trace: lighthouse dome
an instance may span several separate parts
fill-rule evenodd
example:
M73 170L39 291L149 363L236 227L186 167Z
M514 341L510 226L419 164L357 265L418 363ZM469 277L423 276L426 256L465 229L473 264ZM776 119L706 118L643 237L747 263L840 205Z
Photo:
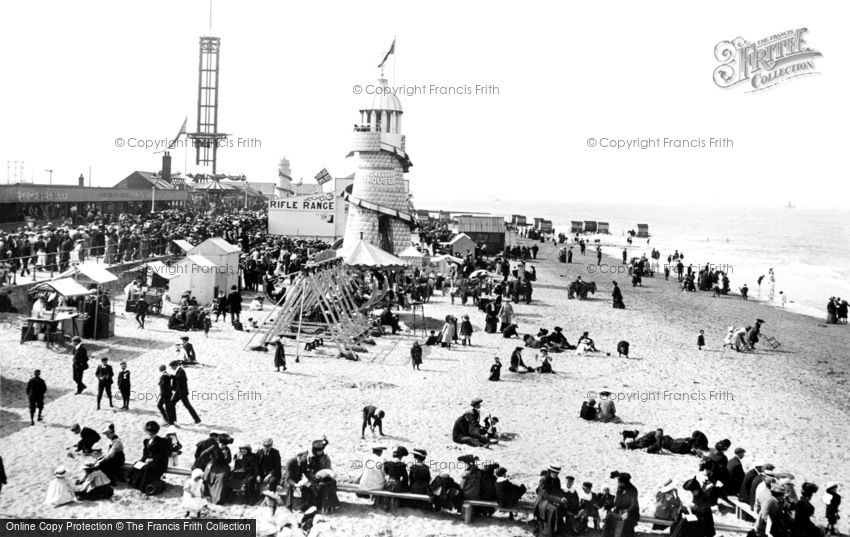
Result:
M366 105L361 111L372 110L381 110L402 112L402 106L393 88L389 87L386 78L379 78L376 85L372 88L366 87L367 90L372 89L371 100L367 100Z

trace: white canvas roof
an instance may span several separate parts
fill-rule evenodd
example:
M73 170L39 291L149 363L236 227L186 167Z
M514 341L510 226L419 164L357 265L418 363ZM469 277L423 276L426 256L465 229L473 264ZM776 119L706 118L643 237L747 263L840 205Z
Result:
M192 263L202 267L208 267L213 268L218 266L217 264L206 257L201 255L190 255L185 259L192 262Z
M193 245L187 241L182 239L177 239L172 241L179 246L184 252L187 252L193 248Z
M62 278L55 280L42 283L36 286L35 289L42 290L46 287L51 288L63 296L68 297L78 296L90 294L95 292L94 290L90 290L71 278Z
M93 263L82 263L84 264L77 265L69 269L60 275L61 278L68 277L78 274L82 274L93 281L99 284L106 283L118 280L118 277L113 274L101 265Z

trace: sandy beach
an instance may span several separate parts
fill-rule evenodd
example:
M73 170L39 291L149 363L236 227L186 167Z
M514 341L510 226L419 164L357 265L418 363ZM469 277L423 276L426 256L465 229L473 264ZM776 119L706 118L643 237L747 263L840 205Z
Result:
M511 351L522 342L483 332L484 314L471 305L451 305L449 297L435 296L424 310L433 325L448 314L469 314L475 330L472 347L426 348L421 372L412 370L409 357L410 342L424 339L422 332L380 338L358 362L337 359L328 346L293 363L295 348L287 344L289 371L275 374L272 354L242 350L253 333L234 332L226 322L215 324L207 339L201 332L190 333L201 365L188 369L189 386L203 423L195 426L178 406L179 435L186 454L214 428L257 446L269 435L285 460L323 434L340 481L354 481L373 441L359 439L360 409L369 403L385 410L386 444L427 449L432 467L448 467L457 479L456 457L469 452L507 467L511 479L534 490L540 470L557 463L580 482L592 481L595 491L613 484L608 475L614 470L629 471L640 494L642 513L652 514L656 489L669 477L680 484L694 474L698 461L695 457L624 451L618 446L623 428L647 431L660 427L673 436L688 436L695 428L707 434L711 445L724 438L747 450L745 468L763 460L795 475L798 491L803 481L850 483L850 460L840 435L850 418L850 403L847 399L849 328L731 296L713 299L710 293L681 293L674 279L644 278L642 287L633 288L627 277L588 272L586 264L596 262L596 255L576 255L570 265L557 262L557 247L548 242L539 252L533 303L515 305L521 334L560 325L571 344L586 330L602 352L580 357L570 352L553 355L555 375L515 374L503 369L501 383L488 382L488 369L496 355L506 364ZM52 470L63 463L76 475L86 460L68 455L75 436L67 428L75 422L98 428L111 421L124 442L129 461L140 456L144 421L160 419L155 405L157 366L168 362L181 333L165 329L165 318L150 318L148 330L138 330L130 314L118 314L114 339L87 343L92 364L106 355L114 367L126 360L134 378L131 412L95 411L94 365L86 373L87 391L74 396L70 349L48 350L40 341L18 345L20 316L6 314L0 321L0 333L7 342L0 364L0 450L9 480L0 497L0 515L19 517L181 517L178 487L151 499L121 485L111 501L52 508L41 505ZM344 508L330 518L339 535L427 536L532 535L530 525L498 517L464 525L460 516L401 509L395 517L373 509L363 501L341 493ZM516 439L487 449L462 447L451 442L451 425L475 396L484 398L482 413L500 417L501 432L516 433ZM782 346L772 351L764 340L754 354L720 350L727 327L752 324L758 318L766 320L762 333L776 338ZM587 423L577 416L588 393L604 390L621 395L616 407L625 424ZM49 385L44 422L30 427L24 385L36 367ZM596 282L600 290L587 301L567 300L566 286L578 275ZM253 517L257 507L229 506L215 508L214 517ZM627 310L611 309L611 280L620 282ZM616 343L622 339L631 343L631 358L616 358ZM850 513L844 502L838 529L848 533ZM825 525L824 507L816 494L816 523ZM697 351L696 338L704 329L708 347ZM245 312L242 316L264 319L268 312ZM533 363L536 350L526 349L525 360ZM729 514L719 520L737 523ZM409 314L401 319L410 328ZM185 454L180 465L191 464ZM607 256L602 262L620 263Z

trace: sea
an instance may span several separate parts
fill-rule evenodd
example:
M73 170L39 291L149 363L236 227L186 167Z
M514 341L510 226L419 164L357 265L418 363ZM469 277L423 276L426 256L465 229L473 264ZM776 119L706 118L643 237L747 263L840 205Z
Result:
M834 296L850 300L850 210L809 208L763 207L642 206L586 203L527 202L483 199L468 201L446 201L433 205L452 212L472 211L505 216L509 220L511 214L525 215L531 224L535 216L552 220L556 232L569 234L571 220L609 222L611 235L591 237L601 239L604 253L620 259L629 229L637 231L637 223L649 225L650 239L633 239L628 258L659 249L662 266L675 249L684 254L684 265L704 266L709 264L728 273L734 293L746 283L752 298L780 308L779 291L787 295L786 309L825 320L827 299ZM775 275L775 299L769 300L768 271L772 268ZM760 275L766 275L759 290L757 280Z

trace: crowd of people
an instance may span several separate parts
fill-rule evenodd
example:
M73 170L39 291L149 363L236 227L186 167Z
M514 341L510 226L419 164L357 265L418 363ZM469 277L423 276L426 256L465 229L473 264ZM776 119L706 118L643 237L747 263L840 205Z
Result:
M732 443L724 439L709 450L707 437L697 430L690 437L672 438L659 429L639 437L638 431L623 431L623 449L698 455L700 460L696 474L681 485L692 494L692 502L683 502L669 481L658 489L656 517L672 522L672 535L707 537L715 534L712 509L721 498L735 496L757 512L756 535L813 537L821 534L811 521L816 484L804 483L798 498L792 477L765 463L744 474L740 461L745 451L738 447L732 460L725 457ZM326 451L328 439L315 440L284 462L270 437L256 450L249 442L235 443L231 435L215 430L195 446L191 474L184 482L182 506L188 516L201 516L210 506L233 502L252 504L263 498L267 506L300 511L314 523L313 514L334 512L339 506L336 475ZM124 446L111 424L99 432L76 424L72 429L78 440L74 449L90 457L79 479L72 482L65 467L56 468L44 503L59 505L78 500L96 501L111 498L115 484L122 481L148 495L159 494L166 486L162 478L174 456L182 451L175 428L177 405L182 403L196 425L202 422L189 401L186 368L198 362L187 335L175 348L177 359L160 367L158 408L167 427L164 432L156 421L145 422L146 437L138 459L126 472ZM112 253L105 238L101 255L112 261L157 253L148 239L148 251L130 241L121 249L121 236L161 234L168 244L176 237L197 242L207 236L221 236L240 245L245 253L241 263L246 288L271 294L275 282L299 270L309 254L328 246L321 242L266 237L258 215L243 215L237 220L209 217L183 221L184 214L143 217L106 224L119 234ZM403 306L406 297L426 301L443 288L463 305L470 301L485 313L485 332L518 337L513 305L523 300L530 304L536 272L527 262L537 258L538 246L510 246L498 256L489 259L469 254L446 276L418 270L392 278L388 304ZM431 510L459 510L465 500L493 501L501 508L515 507L529 490L508 480L508 470L493 461L482 465L476 455L466 454L457 459L465 466L458 482L446 472L431 476L426 449L395 446L385 460L386 445L375 444L357 483L363 492L379 490L427 495ZM617 484L595 493L591 482L584 482L578 491L573 475L560 479L561 467L553 464L541 472L535 492L533 514L538 534L545 537L602 525L604 537L631 536L640 517L637 490L629 473L616 471L609 475ZM573 349L580 355L599 351L586 331L571 345L560 326L521 336L525 347L516 347L510 358L509 372L554 373L551 354ZM451 434L453 443L471 447L489 447L506 438L498 430L498 418L481 415L482 398L472 399L469 410L455 420ZM223 294L207 307L190 303L191 295L169 316L168 327L180 331L205 330L212 315L231 314L231 322L239 320L242 298ZM422 346L473 345L473 330L468 314L447 316L440 334L432 332L423 345L415 341L410 352L414 370L422 364ZM620 423L610 392L600 392L603 401L585 400L579 413L581 420ZM41 421L47 387L38 369L27 386L32 424ZM112 406L111 386L116 375L106 357L94 371L98 387L97 409L104 398ZM730 327L729 347L752 349L759 340L760 319L741 333ZM78 394L85 390L84 373L88 368L85 346L79 338L75 343L73 372ZM382 435L385 412L370 404L363 409L362 439L367 428ZM728 291L728 277L706 269L699 274L696 285L702 291L709 282L716 292ZM833 530L840 500L836 483L826 484L827 517ZM130 372L122 361L117 379L123 409L129 410ZM379 318L396 332L399 321L388 306ZM287 369L281 338L277 338L275 367ZM523 361L523 348L540 350L532 368ZM490 368L490 381L501 380L501 360L497 356ZM614 281L613 308L624 309L622 292ZM633 264L633 274L651 270L649 262L642 258ZM691 269L678 271L683 284L694 283ZM438 228L425 232L431 242L443 236ZM110 441L107 450L95 449L103 434ZM490 516L493 508L475 508L476 516ZM617 352L628 357L628 342L619 342ZM840 322L840 301L833 299L836 322ZM583 256L588 245L583 239L578 243ZM376 498L375 505L389 507L389 502ZM564 259L572 259L572 248L564 250ZM102 225L97 221L88 224L94 229Z

